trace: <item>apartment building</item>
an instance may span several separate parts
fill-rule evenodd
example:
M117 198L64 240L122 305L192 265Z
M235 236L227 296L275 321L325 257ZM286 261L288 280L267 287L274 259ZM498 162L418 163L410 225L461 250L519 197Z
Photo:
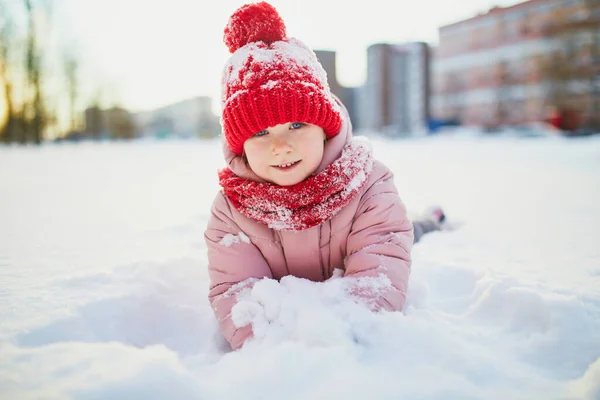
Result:
M591 119L594 112L591 101L599 95L590 79L600 72L597 68L600 59L591 56L595 38L600 27L599 23L591 23L600 17L590 6L594 0L531 0L509 7L495 8L469 19L444 26L439 29L439 45L434 51L432 71L433 78L432 112L435 118L457 119L466 124L492 127L538 121L547 118L550 109L567 107L578 113L580 120ZM558 76L557 70L571 69L571 75ZM558 53L565 62L556 63ZM589 71L582 76L582 70Z
M357 126L359 123L356 101L356 88L345 87L340 84L337 78L337 65L336 63L337 55L335 51L327 50L314 50L317 58L323 67L327 75L328 82L331 92L341 100L347 109L353 125Z
M411 136L425 133L428 120L430 116L429 104L430 82L429 74L430 52L428 44L420 42L401 44L391 44L383 43L371 45L367 50L367 76L365 84L361 89L359 99L359 117L361 129L381 132L389 136Z

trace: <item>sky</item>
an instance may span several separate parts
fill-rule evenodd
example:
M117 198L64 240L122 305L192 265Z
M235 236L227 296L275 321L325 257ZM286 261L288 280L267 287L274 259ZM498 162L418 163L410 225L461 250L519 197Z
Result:
M166 140L158 141L57 143L34 147L0 147L0 398L61 400L122 399L134 400L349 399L599 400L600 396L600 255L597 236L600 223L600 136L572 139L559 137L516 139L500 135L477 138L464 131L460 135L389 141L373 138L374 155L392 169L398 190L412 216L434 203L442 206L455 229L427 234L413 249L407 302L402 313L371 314L344 292L343 281L313 282L287 277L279 282L262 280L240 302L233 313L255 310L250 320L257 331L256 339L236 353L228 352L208 300L207 252L203 237L218 188L216 169L223 164L221 140Z
M83 60L83 79L89 93L95 93L101 87L106 101L116 101L133 110L144 110L198 95L209 95L216 104L219 97L221 69L229 55L222 41L223 30L231 13L248 1L241 0L56 0L57 6L55 12L61 37L78 52ZM471 17L495 5L504 6L518 3L513 0L464 0L459 3L439 0L376 0L349 2L334 0L272 0L287 25L289 35L301 39L314 49L336 50L338 54L338 79L344 86L358 86L364 81L366 70L366 49L371 43L384 42L424 41L436 44L438 26Z

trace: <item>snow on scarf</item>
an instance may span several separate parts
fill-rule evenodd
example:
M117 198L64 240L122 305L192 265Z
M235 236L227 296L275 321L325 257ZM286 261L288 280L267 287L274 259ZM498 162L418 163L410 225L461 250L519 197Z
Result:
M369 141L356 139L345 146L340 157L324 170L293 186L280 186L269 183L262 183L238 177L228 167L219 171L219 181L224 193L236 209L245 216L262 223L275 230L302 230L317 226L330 219L352 200L365 184L371 172L373 164L371 147Z

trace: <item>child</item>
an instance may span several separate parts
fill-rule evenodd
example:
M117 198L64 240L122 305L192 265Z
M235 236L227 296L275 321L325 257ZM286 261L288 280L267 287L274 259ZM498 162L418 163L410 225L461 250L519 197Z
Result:
M252 334L252 326L236 327L230 316L239 291L250 288L257 279L266 278L277 279L290 275L318 282L331 278L335 268L345 271L342 279L385 276L391 284L385 293L376 295L357 287L353 294L364 297L372 310L401 311L405 300L409 275L414 231L395 187L392 172L380 162L373 159L368 141L353 139L349 117L343 105L330 93L325 72L312 51L299 40L287 37L283 21L271 5L263 2L242 6L232 15L225 30L224 41L233 54L226 65L222 82L222 122L225 156L228 167L218 172L222 190L215 199L205 236L208 249L210 284L209 300L219 321L221 330L233 349L238 349ZM438 227L444 215L437 209L435 219L422 224L415 222L419 235Z

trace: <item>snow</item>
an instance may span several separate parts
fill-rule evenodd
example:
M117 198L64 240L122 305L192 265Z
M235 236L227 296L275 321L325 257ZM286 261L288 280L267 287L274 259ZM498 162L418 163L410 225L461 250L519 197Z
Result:
M231 247L234 244L238 244L241 242L249 244L251 242L247 235L246 235L242 232L240 232L238 236L230 234L226 234L219 243L219 244L227 247Z
M216 170L223 165L220 142L182 141L70 144L0 148L0 399L153 399L324 398L515 399L599 399L600 393L600 252L598 245L600 190L600 138L474 138L460 135L397 141L373 140L374 154L394 170L396 183L409 210L417 212L432 204L442 204L450 220L462 223L459 229L428 234L413 249L413 268L405 313L370 313L348 295L341 278L319 283L293 278L259 281L251 290L238 293L243 299L236 311L238 322L254 322L258 328L257 338L238 352L229 352L207 300L206 248L202 237L217 186Z
M343 162L340 167L342 172L351 178L352 167L360 166L364 165L364 168L355 175L350 182L342 192L341 195L344 199L361 188L367 179L372 170L373 164L372 159L369 158L372 153L372 146L367 138L358 136L353 138L353 141L348 146L349 148L354 150L356 155L355 159L350 159ZM343 156L339 159L341 160Z
M223 108L239 95L245 93L256 84L257 80L268 80L260 86L265 89L271 89L279 85L290 83L282 80L274 80L269 78L273 73L277 74L282 65L289 70L289 76L303 76L307 74L318 81L321 87L311 82L302 81L299 77L298 82L315 91L308 94L312 96L314 92L320 92L327 100L335 111L340 112L340 106L333 98L329 90L325 90L328 86L327 74L317 59L316 54L301 41L295 38L288 38L284 40L274 42L268 46L262 42L251 42L238 49L231 55L223 69L221 104ZM261 66L268 69L266 73L262 72Z
M224 293L224 297L234 296L235 294L237 300L246 296L249 294L254 284L260 280L256 278L250 278L233 285Z
M270 46L266 46L263 42L251 42L237 50L232 54L225 68L228 73L224 84L231 86L246 85L248 80L252 77L249 66L253 63L269 65L274 65L281 62L287 63L287 67L293 70L303 67L307 67L310 74L316 77L321 83L327 83L326 75L323 69L316 60L316 55L302 42L293 38L285 40L273 42ZM246 72L242 81L240 71Z
M350 340L356 343L363 338L358 335L373 315L365 308L355 303L368 303L366 298L385 293L391 286L390 280L383 273L376 277L370 277L339 279L339 274L334 274L334 278L322 283L315 283L291 276L283 277L280 282L272 279L263 279L255 283L251 290L237 293L238 303L232 308L232 318L235 325L241 327L252 324L255 339L263 346L267 343L276 345L289 338L312 345L325 346L336 345ZM352 326L353 319L362 315L364 319L356 320L356 326Z

